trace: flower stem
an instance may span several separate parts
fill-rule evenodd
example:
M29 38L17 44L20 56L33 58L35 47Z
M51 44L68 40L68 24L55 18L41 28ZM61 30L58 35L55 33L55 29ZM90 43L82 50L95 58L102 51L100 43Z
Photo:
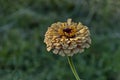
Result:
M73 73L76 79L76 80L80 80L80 79L76 70L72 60L72 57L67 56L68 62Z

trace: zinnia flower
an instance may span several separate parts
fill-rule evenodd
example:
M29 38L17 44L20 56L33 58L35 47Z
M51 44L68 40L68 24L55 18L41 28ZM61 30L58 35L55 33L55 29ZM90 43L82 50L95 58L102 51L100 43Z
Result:
M71 19L68 19L67 22L60 22L54 23L49 27L48 28L47 33L46 31L44 42L46 43L47 47L47 51L48 51L52 50L54 54L58 54L62 56L73 56L74 54L83 52L85 48L89 48L91 43L90 33L88 27L83 25L83 24L79 22L79 23L72 22Z

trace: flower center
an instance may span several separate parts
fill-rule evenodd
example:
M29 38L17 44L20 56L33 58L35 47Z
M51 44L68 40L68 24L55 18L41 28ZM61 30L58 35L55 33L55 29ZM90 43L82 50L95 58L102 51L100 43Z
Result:
M62 30L64 31L62 32L71 33L72 29L68 28L66 28Z
M60 34L60 37L65 36L63 37L70 38L74 38L76 33L76 31L77 31L75 26L62 26L62 27L58 29L58 33Z

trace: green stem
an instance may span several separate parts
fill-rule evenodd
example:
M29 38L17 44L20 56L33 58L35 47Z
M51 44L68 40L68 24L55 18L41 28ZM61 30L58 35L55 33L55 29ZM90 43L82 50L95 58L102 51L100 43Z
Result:
M76 80L80 80L80 79L76 70L72 60L72 57L67 56L68 62L73 73L76 79Z

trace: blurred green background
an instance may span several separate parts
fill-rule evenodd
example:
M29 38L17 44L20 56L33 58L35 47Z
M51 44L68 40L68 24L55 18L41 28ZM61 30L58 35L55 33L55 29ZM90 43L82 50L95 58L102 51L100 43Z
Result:
M75 79L68 65L66 57L62 57L58 55L54 55L51 51L49 54L46 50L46 46L43 42L44 38L44 35L48 27L49 26L53 23L59 21L63 22L67 20L68 18L72 18L74 22L79 22L79 21L88 26L91 32L92 44L90 48L85 50L86 51L82 54L78 54L73 57L74 62L80 77L84 80L120 80L120 21L120 0L0 0L0 80L75 80Z

